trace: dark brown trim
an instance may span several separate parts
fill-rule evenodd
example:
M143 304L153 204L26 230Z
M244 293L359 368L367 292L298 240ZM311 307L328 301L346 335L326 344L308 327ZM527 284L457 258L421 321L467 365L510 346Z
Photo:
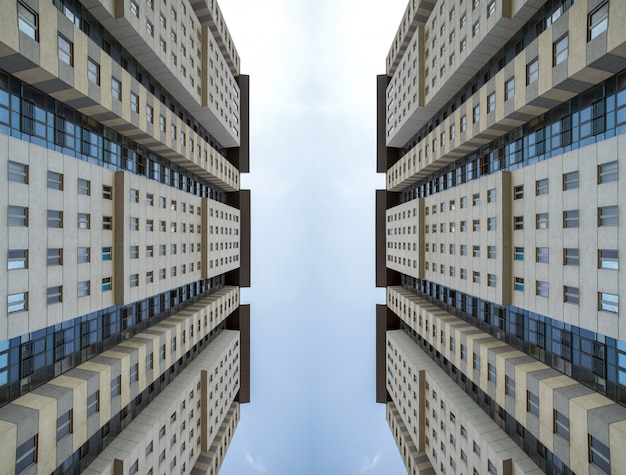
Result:
M377 172L382 173L386 172L399 158L399 150L396 148L387 147L386 140L386 89L391 78L386 75L377 75L377 110L376 114L377 120L376 134L377 142Z
M240 388L236 400L240 403L250 403L250 305L245 305L240 305L238 309L226 320L226 328L239 331L240 347Z
M388 396L386 388L386 331L391 330L400 329L400 319L384 305L376 305L376 332L375 341L376 347L375 351L376 357L376 402L381 403L385 403L391 400Z
M240 75L236 78L240 91L240 136L239 134L240 143L239 147L231 148L227 150L227 157L230 162L237 167L241 173L249 173L250 169L250 147L249 140L250 136L249 117L249 75Z

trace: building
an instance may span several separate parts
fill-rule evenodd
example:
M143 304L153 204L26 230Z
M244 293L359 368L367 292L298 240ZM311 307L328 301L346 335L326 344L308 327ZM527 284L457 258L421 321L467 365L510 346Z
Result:
M110 473L115 474L217 474L239 419L239 404L249 402L249 306L240 303L240 288L250 286L250 192L240 188L240 173L249 171L249 77L240 73L240 58L215 0L124 0L113 2L93 0L2 0L0 22L0 249L0 424L0 459L3 473L38 474Z
M626 4L616 0L410 0L386 60L386 74L377 77L377 171L386 174L386 189L376 193L376 284L386 288L386 305L377 306L376 369L376 400L387 405L387 420L409 473L515 474L520 473L585 474L622 473L626 462L626 327L620 320L624 315L626 264L626 92Z

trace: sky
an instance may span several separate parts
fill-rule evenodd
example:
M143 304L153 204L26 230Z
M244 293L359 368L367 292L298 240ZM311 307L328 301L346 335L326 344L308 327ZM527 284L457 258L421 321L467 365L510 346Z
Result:
M251 402L241 406L241 419L221 469L220 475L401 474L406 472L385 418L385 405L375 403L375 304L384 302L384 289L375 289L375 189L384 187L384 174L376 174L375 139L376 75L385 73L385 58L408 1L404 0L263 0L220 0L220 6L241 58L241 73L250 75L250 107L251 173L242 175L242 187L252 189L252 287L242 290L242 303L251 303Z

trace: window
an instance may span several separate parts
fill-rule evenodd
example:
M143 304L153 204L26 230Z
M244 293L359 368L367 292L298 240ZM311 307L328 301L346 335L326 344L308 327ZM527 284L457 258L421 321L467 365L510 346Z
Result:
M8 206L8 226L23 227L28 227L28 208L24 207L14 206Z
M92 58L88 58L88 80L96 85L100 85L100 65L93 60Z
M112 289L112 282L111 284L112 278L110 277L106 277L102 279L102 291L104 292L111 291Z
M494 274L488 274L488 286L491 287L496 287L496 275Z
M515 278L514 289L517 291L524 291L524 278L516 277Z
M487 246L488 253L487 257L489 258L487 259L495 259L496 257L496 246Z
M479 34L480 28L480 22L479 20L475 22L472 27L472 36L475 36Z
M139 193L137 189L132 189L131 187L130 192L130 202L137 203L139 202Z
M579 265L579 249L577 248L565 248L564 251L564 256L563 261L564 265L568 265L577 266Z
M598 251L598 269L605 269L618 270L619 266L618 255L618 250L600 249Z
M598 166L598 184L613 182L618 180L618 161L614 161L599 165Z
M114 77L112 77L112 97L120 102L122 98L122 85L120 81Z
M474 353L473 354L473 369L479 371L480 369L480 357L478 354Z
M477 441L473 441L473 452L479 457L480 457L481 451L480 446L475 442Z
M526 84L529 85L537 81L538 77L538 57L527 64L526 69Z
M55 286L47 288L47 303L48 305L62 302L62 293L63 287L61 286Z
M608 26L608 1L603 4L590 13L588 19L588 41L592 40L598 36L602 33L607 30Z
M29 170L28 165L10 161L8 161L8 181L14 182L28 184Z
M130 217L129 222L131 231L138 231L139 229L139 221L137 217Z
M77 257L77 262L80 263L86 263L90 262L90 248L88 247L80 247L78 248Z
M515 381L514 379L509 377L510 376L505 376L505 394L506 394L514 398L515 396Z
M15 473L19 474L23 472L31 465L37 462L38 435L35 436L27 440L21 445L17 448L16 455L16 460Z
M8 270L24 269L28 269L28 250L8 250Z
M496 217L489 217L487 222L488 226L487 227L488 231L495 231L496 229Z
M152 37L154 37L154 28L153 24L149 21L148 20L146 26L148 34Z
M59 34L58 37L58 56L60 60L66 63L71 66L73 66L73 44L63 36Z
M138 18L139 16L139 8L137 4L134 0L131 0L130 3L130 10L132 14Z
M523 199L524 195L524 186L522 185L518 185L514 187L514 200L521 199Z
M527 391L527 412L529 412L539 417L539 400L538 396L529 391Z
M467 255L467 245L463 244L461 244L460 247L460 255L463 256Z
M151 124L153 123L153 107L149 105L146 105L146 121Z
M487 113L495 111L496 105L496 95L494 91L493 93L489 94L487 98Z
M539 213L537 214L536 215L536 229L548 229L549 225L549 220L548 213Z
M579 288L574 287L570 286L564 286L564 302L568 302L574 304L579 304Z
M47 187L50 189L59 190L63 191L63 174L54 172L48 171L47 176Z
M473 124L475 124L479 122L480 120L480 106L479 104L473 107Z
M139 275L137 274L131 274L130 277L130 287L138 287L139 283L138 284L139 280L138 279Z
M473 219L473 232L481 231L480 230L480 221L479 219L475 219L474 221Z
M549 251L548 247L537 247L536 250L536 262L541 263L548 263L549 261Z
M50 266L62 265L63 263L62 256L63 258L63 250L60 248L49 248L47 251L47 265Z
M567 59L568 55L568 35L566 34L558 40L553 44L553 66L555 66Z
M103 185L103 199L113 200L112 199L112 187L107 185Z
M618 206L608 206L604 207L598 207L598 226L618 226Z
M522 216L515 216L514 219L514 230L523 230L524 228L524 217Z
M80 298L90 295L90 281L79 281L77 285L77 296Z
M57 441L59 441L67 435L72 432L72 410L71 410L60 416L57 420Z
M139 98L137 94L131 91L130 96L131 101L130 99L131 110L138 113L139 111Z
M619 305L619 295L603 292L598 292L598 310L605 311L613 313L618 313Z
M508 79L505 84L505 101L506 101L513 98L515 93L515 86L514 88L515 81L513 76L512 78Z
M536 196L538 196L548 194L549 190L549 185L547 177L546 179L537 180L536 183Z
M589 461L594 464L607 474L611 474L610 451L608 447L592 436L588 434L589 454Z
M78 227L78 229L90 229L90 214L84 213L78 213L77 221Z
M563 190L575 189L579 187L579 174L578 170L573 172L563 174Z
M153 283L153 271L150 271L146 273L146 283Z
M94 414L99 411L99 391L96 391L96 392L89 396L87 400L87 415L88 417Z
M83 195L89 196L90 194L90 181L88 180L78 178L78 194Z
M480 246L476 245L474 245L472 250L473 252L473 257L480 257Z
M130 367L130 382L132 383L138 381L138 373L139 365L140 364L136 363Z
M524 247L515 247L514 250L514 260L524 261Z
M536 294L537 296L548 297L549 295L549 286L547 281L536 281Z
M102 224L103 230L112 230L112 217L110 216L103 216L103 219Z
M563 228L577 228L579 224L579 212L580 211L576 210L563 211Z
M104 261L108 261L112 260L112 248L110 247L103 247L102 250L102 260Z
M33 40L38 41L38 16L35 12L25 5L18 1L18 27L20 31L24 33Z
M63 212L56 210L47 210L47 224L49 228L63 228Z

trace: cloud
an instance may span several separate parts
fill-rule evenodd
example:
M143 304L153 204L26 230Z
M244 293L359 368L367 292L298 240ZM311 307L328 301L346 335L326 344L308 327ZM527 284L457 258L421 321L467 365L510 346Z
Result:
M382 450L379 450L375 456L371 458L369 457L364 457L362 463L360 470L360 473L364 473L372 469L377 465L381 458L382 454Z
M265 466L265 462L263 457L258 457L254 458L249 452L247 449L245 452L245 457L251 468L255 470L257 470L262 473L266 473L267 471L266 467Z

